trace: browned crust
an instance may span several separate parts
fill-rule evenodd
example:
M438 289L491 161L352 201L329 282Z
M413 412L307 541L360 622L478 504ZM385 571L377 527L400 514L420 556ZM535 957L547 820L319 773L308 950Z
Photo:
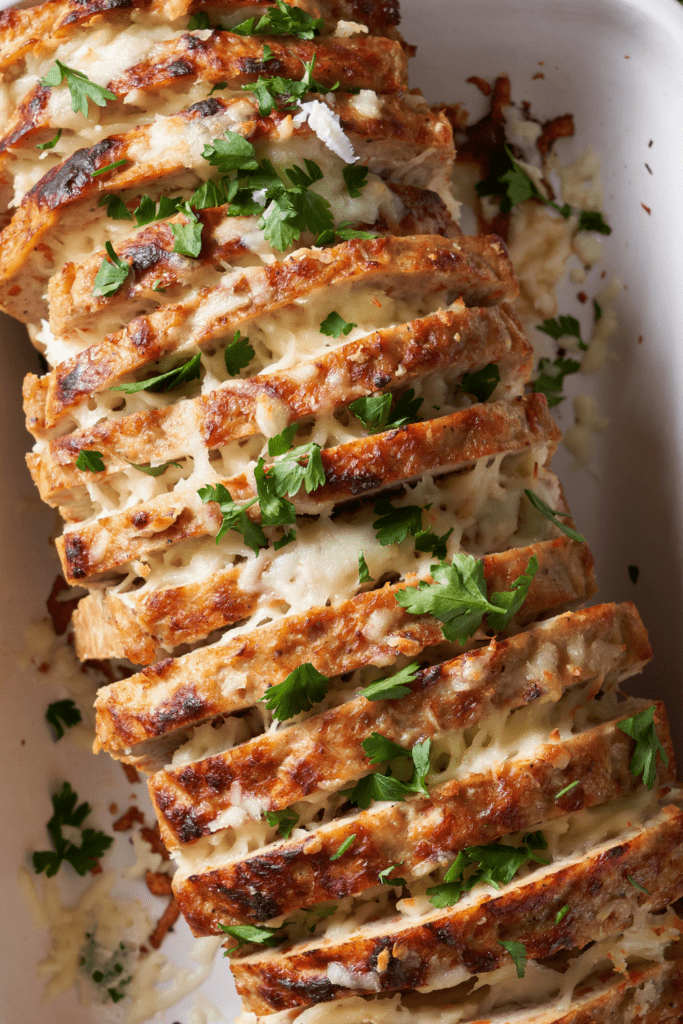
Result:
M173 288L175 300L202 269L224 264L237 264L250 252L244 239L256 218L226 217L226 207L196 212L203 224L201 252L197 258L189 258L174 252L175 240L171 227L175 223L188 223L184 213L146 227L113 246L117 255L128 263L132 271L123 286L110 296L93 295L96 278L106 251L100 250L81 263L67 262L48 282L50 327L55 336L92 325L94 319L104 311L115 313L120 322L140 313L142 304L152 309L161 303L158 288ZM389 182L388 187L403 201L404 213L400 221L381 218L373 224L355 224L360 228L368 228L376 233L400 236L434 234L455 237L460 232L440 197L432 191Z
M435 313L402 326L385 329L339 347L309 363L316 371L304 383L289 369L241 380L229 381L205 395L174 406L142 412L99 424L51 441L42 453L27 455L29 469L44 501L65 506L70 488L78 488L75 499L83 497L85 480L94 477L78 470L74 464L82 447L102 451L105 470L93 478L102 481L127 463L161 463L183 457L187 450L187 436L199 436L210 450L258 431L256 416L259 398L271 397L287 415L288 423L324 412L380 389L391 388L448 366L454 376L496 362L504 385L522 384L531 372L531 349L511 308L469 309L461 301L451 310Z
M596 806L632 792L638 785L629 769L634 743L617 727L615 719L562 742L539 745L532 757L492 765L490 771L450 782L430 792L430 798L407 801L369 810L315 829L307 838L276 843L240 860L184 877L176 873L173 887L180 907L195 935L220 934L219 923L264 923L302 906L344 899L377 885L380 873L394 864L402 865L393 877L410 875L414 870L451 862L463 847L490 843L503 836L582 808ZM658 705L658 734L670 753L672 748L663 705ZM329 859L352 834L356 837L341 863ZM558 802L555 795L578 778L581 784ZM660 781L671 779L671 772L660 764Z
M371 979L378 991L404 991L429 985L431 978L460 967L471 974L485 974L510 961L510 956L500 945L500 941L522 942L529 959L542 959L564 949L585 944L622 931L632 923L636 909L658 910L683 895L683 813L675 807L666 807L651 825L630 839L596 848L578 862L545 870L491 898L486 897L466 907L433 912L419 923L390 922L362 928L345 942L299 945L283 952L261 953L232 962L231 968L246 1010L265 1013L356 995L357 990L333 983L326 977L329 964L340 963L354 975ZM643 894L626 880L630 873L651 895ZM555 923L557 911L567 903L570 909L559 925ZM381 953L384 970L378 971L378 959Z
M154 127L143 125L118 135L111 135L91 147L77 151L62 163L52 168L26 193L8 225L0 235L0 301L5 311L21 320L35 319L35 304L28 313L27 303L37 301L25 288L35 289L35 281L23 282L19 276L36 247L74 204L92 201L105 192L114 194L126 189L137 189L187 172L179 141L184 132L189 139L190 123L199 118L209 118L217 136L229 127L253 142L263 139L278 143L281 125L287 118L292 134L309 137L313 134L308 124L291 127L291 113L276 111L265 117L259 117L256 110L253 119L235 123L230 107L244 102L243 98L223 100L213 96L165 119L168 129L177 133L178 143L164 160L138 161L136 155ZM405 161L429 147L435 150L430 168L442 166L446 177L453 153L451 127L442 115L410 107L397 95L383 96L380 117L368 117L360 114L347 93L334 98L334 110L351 142L372 162L374 152L382 164L385 155L400 152ZM102 175L93 176L93 172L119 160L127 160L126 164Z
M6 10L0 14L0 70L5 70L29 52L48 53L53 50L76 28L86 25L98 17L106 18L141 10L153 11L172 21L199 10L210 10L215 5L223 15L244 8L273 7L273 0L217 0L213 3L200 0L48 0L44 3L24 10ZM396 28L399 22L398 0L383 0L369 4L360 0L300 0L296 5L315 15L325 17L326 28L331 29L338 20L350 20L366 25L372 34L399 38Z
M271 313L322 290L343 284L402 279L416 290L422 286L428 294L448 288L470 305L485 306L515 298L516 283L506 250L496 236L450 240L438 236L386 237L345 242L326 250L301 249L289 259L236 271L225 284L199 291L181 303L165 306L146 316L137 317L122 330L64 362L41 379L28 375L23 386L28 428L34 433L68 429L70 412L92 396L141 373L162 356L199 347L248 326L259 315ZM211 316L194 317L201 305L211 301ZM234 294L249 295L242 307L235 309Z
M408 748L420 739L436 738L454 730L463 730L502 709L512 710L534 701L556 701L565 689L593 680L596 693L607 674L617 679L643 668L642 647L648 645L641 624L630 620L622 629L621 616L588 618L588 628L580 633L587 646L597 639L614 647L612 657L597 669L590 657L577 666L568 653L569 636L561 628L571 622L577 632L580 620L557 620L558 638L542 627L420 671L412 687L414 695L397 701L367 701L363 696L275 733L266 733L226 751L180 767L157 772L148 782L165 844L170 847L196 840L210 833L217 817L232 804L231 787L237 781L241 800L252 800L267 811L281 810L314 793L334 791L371 770L361 742L376 731ZM534 659L542 645L552 645L557 656L557 669L553 674L533 672ZM625 631L637 640L632 646L623 643Z
M97 747L126 758L126 749L189 727L221 713L231 713L256 702L269 686L283 680L294 668L309 660L322 673L331 678L370 664L392 664L400 653L412 657L443 640L439 623L429 616L411 616L395 600L394 594L406 584L394 584L355 597L342 604L290 616L221 645L202 648L176 659L168 658L127 679L99 690L97 701ZM553 608L586 598L595 592L592 556L587 546L562 538L483 557L484 571L489 592L506 590L525 569L531 556L535 554L540 564L523 607L510 625L510 634ZM369 639L362 631L371 613L388 609L394 614L382 639ZM482 636L476 635L469 646L475 646ZM158 766L144 754L147 765Z
M404 90L407 85L407 55L399 42L374 36L363 36L346 39L323 37L311 41L290 37L246 37L217 30L206 40L190 33L155 48L154 56L134 65L105 86L119 99L123 99L132 91L150 91L176 85L180 81L197 78L210 84L224 82L233 89L255 82L260 74L279 75L299 81L304 75L304 63L315 57L315 77L320 83L331 87L340 82L341 92L348 88L369 89L381 94ZM19 104L0 138L0 156L10 156L13 148L33 142L39 132L60 126L49 118L46 108L51 90L38 84ZM274 57L265 64L261 60L264 44L270 45Z
M303 495L307 515L323 508L366 497L428 473L444 474L495 454L519 451L536 446L544 446L542 462L551 456L562 435L548 412L545 396L534 394L507 402L479 404L443 417L417 423L349 442L320 452L326 482L310 495ZM176 487L173 491L139 503L129 510L103 517L84 527L69 531L56 540L67 581L72 583L97 581L134 561L142 561L180 541L217 534L223 518L216 502L197 508L196 492ZM250 500L256 493L248 473L220 480L235 501ZM253 519L261 518L258 508L248 510ZM294 504L302 511L295 495Z

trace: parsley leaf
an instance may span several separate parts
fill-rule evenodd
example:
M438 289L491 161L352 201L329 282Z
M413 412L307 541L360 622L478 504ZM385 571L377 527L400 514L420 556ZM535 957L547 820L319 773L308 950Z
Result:
M76 460L76 468L82 471L97 472L102 472L106 468L103 460L102 453L94 450L81 449Z
M283 810L271 812L268 811L264 812L267 823L271 826L277 826L277 834L287 840L299 821L299 815L289 807Z
M302 9L289 5L283 0L276 0L277 7L270 8L257 22L256 17L252 17L239 24L231 29L232 33L246 35L258 34L277 35L283 34L296 36L302 39L313 39L315 34L320 32L324 26L323 18L314 18Z
M393 741L379 733L373 732L370 736L361 742L362 747L371 764L377 764L392 760L398 757L411 757L411 752L407 749L398 745Z
M493 363L489 363L480 370L470 373L464 373L462 380L462 389L465 393L474 395L479 402L486 402L491 396L497 385L500 381L500 373L497 365Z
M62 134L62 129L60 128L57 132L55 136L49 141L41 144L37 144L35 147L42 151L53 149L56 145L60 139Z
M211 26L208 15L205 11L198 11L191 16L188 22L187 27L188 31L211 29Z
M540 847L544 849L547 845L541 833L535 833L525 837L520 847L497 843L465 848L459 852L455 860L446 873L442 883L427 890L432 905L438 908L453 906L460 900L462 894L471 890L476 884L487 883L497 889L511 881L523 865L531 860L543 864L549 863L534 852Z
M226 346L224 353L224 358L226 370L230 377L234 377L238 375L242 369L247 367L255 355L255 351L249 341L248 337L240 338L240 331L236 330L233 341Z
M619 723L618 728L631 738L636 740L636 747L628 768L636 779L642 775L643 782L648 789L652 789L656 780L656 757L658 752L665 767L669 764L668 756L658 737L654 721L655 705L651 705L643 711Z
M54 846L54 851L37 851L33 853L33 865L36 873L45 872L48 877L54 876L62 863L66 861L72 865L78 874L82 876L96 865L98 859L109 848L113 840L102 832L89 828L81 830L81 845L77 846L61 834L64 826L81 829L84 821L92 810L86 801L76 807L78 798L68 782L64 782L61 791L52 795L53 814L46 826Z
M639 891L649 896L652 894L644 887L637 882L631 875L627 875L627 879L631 885L635 887Z
M578 347L583 350L587 349L588 345L582 341L580 333L580 326L578 321L574 317L561 315L558 319L550 318L544 320L542 324L536 325L536 329L541 332L546 334L552 338L558 340L563 337L575 337L578 341Z
M390 885L401 886L407 884L404 878L400 878L389 879L388 877L391 872L399 867L403 864L403 861L393 864L379 872L378 877L381 885Z
M107 101L118 99L114 93L90 81L84 73L71 68L56 60L47 73L40 81L40 85L44 87L57 87L65 81L70 93L72 110L76 113L81 112L86 118L88 115L88 100L101 107L106 106Z
M296 540L296 533L294 530L286 531L281 538L273 543L274 550L279 550Z
M423 508L412 504L395 509L388 498L379 498L373 508L373 513L379 517L372 525L381 546L401 543L409 534L415 538L422 532L422 516Z
M602 317L603 313L602 306L593 298L594 316L594 320L597 322Z
M569 205L565 204L561 207L556 203L546 198L540 191L531 177L514 158L507 144L504 150L508 161L504 170L495 177L491 177L477 184L476 189L479 196L493 195L501 197L500 208L502 213L509 213L513 207L521 203L534 198L557 210L563 218L568 219L572 211Z
M515 580L510 591L493 593L488 601L482 560L461 552L454 555L451 563L442 562L429 568L435 583L420 582L417 587L398 591L395 596L398 603L412 614L431 614L443 623L442 632L446 639L463 645L478 629L485 613L490 627L498 631L504 629L522 605L538 566L536 555L531 557L524 573Z
M304 73L301 79L297 80L275 76L264 78L260 76L255 83L247 84L240 87L244 90L252 92L257 98L259 105L259 114L264 117L269 115L274 109L291 109L297 106L297 101L308 93L320 93L334 91L339 88L339 82L330 87L317 82L313 77L316 56L314 54L310 62L304 62Z
M415 793L427 794L425 780L430 768L430 759L431 739L416 742L409 752L381 735L375 733L363 742L363 748L367 754L366 745L379 760L382 753L389 753L391 758L410 756L413 762L413 771L410 781L406 783L393 776L390 768L384 773L378 772L367 775L360 779L352 789L341 791L350 801L363 809L367 809L373 800L384 801L402 801L409 795Z
M391 408L394 397L393 393L376 394L359 398L349 405L350 411L359 419L370 433L395 429L413 422L417 422L417 413L423 402L422 398L415 398L415 390L410 388L396 400L392 412Z
M548 358L539 359L539 375L533 383L534 392L545 394L549 407L554 407L561 403L565 397L562 393L565 375L576 373L580 370L580 363L575 360L558 356L552 363Z
M363 188L367 187L368 181L368 166L353 164L347 164L342 171L342 175L350 197L355 198L360 197Z
M178 197L174 199L166 196L162 196L157 204L147 195L141 196L138 205L134 212L134 216L138 226L144 226L150 223L170 217L179 210L183 202L182 198Z
M127 394L132 394L142 391L150 391L154 393L166 393L200 377L201 354L197 353L188 362L157 376L137 382L126 383L109 389L121 391Z
M431 553L435 558L444 559L447 557L447 543L448 539L453 532L453 528L450 528L447 532L442 535L438 535L430 530L424 530L415 535L415 550Z
M343 335L347 336L357 325L356 323L346 322L336 311L332 311L320 325L320 333L336 339Z
M604 221L602 214L598 211L591 211L581 210L579 216L579 222L577 231L595 231L605 235L610 235L612 230L610 226Z
M215 486L207 485L197 491L203 503L213 501L218 503L222 517L222 523L216 538L217 545L229 530L234 530L242 534L246 545L257 554L261 547L266 547L268 542L260 525L252 521L246 514L246 509L257 502L257 498L240 505L235 503L226 487L222 483Z
M572 539L580 543L585 543L585 538L575 530L559 520L557 517L569 517L571 513L564 513L553 510L547 505L543 499L529 489L525 489L524 493L532 506L566 535Z
M46 712L45 717L47 721L53 728L55 732L55 741L60 740L65 734L64 726L69 728L74 726L82 721L81 713L72 699L66 699L60 701L54 702L49 705Z
M358 556L359 570L359 583L374 582L374 580L371 576L363 552L361 551Z
M560 923L569 911L570 908L568 904L565 904L558 912L555 919L555 923L556 925Z
M356 838L356 834L347 837L340 845L337 851L328 858L332 861L339 859L352 845Z
M98 202L98 207L106 206L108 216L116 220L133 220L133 216L128 210L120 196L112 194L106 194L101 196Z
M329 679L317 671L311 663L304 663L293 671L280 683L269 687L261 699L266 705L267 709L273 712L273 717L281 721L286 721L303 711L307 711L324 698L328 690Z
M296 495L302 486L310 493L325 484L325 473L322 462L320 445L313 443L309 443L290 450L278 461L268 467L267 477L273 493L279 497L286 495Z
M276 946L287 938L282 928L270 929L249 925L241 925L227 926L219 923L218 927L225 933L237 940L238 945L225 950L224 956L235 950L251 943L255 943L268 946Z
M296 514L294 505L280 494L276 493L275 478L266 474L264 460L260 457L254 470L254 475L257 487L257 493L260 506L263 525L276 526L293 524L296 520Z
M118 257L110 241L106 241L105 248L107 255L103 258L95 279L92 295L97 296L107 296L113 294L119 290L126 280L131 266L124 260Z
M329 228L320 234L316 240L316 245L320 246L334 243L337 239L344 241L355 239L370 240L380 236L375 232L366 231L353 228L350 221L346 221L341 223L336 227Z
M188 220L185 224L177 223L171 225L171 231L174 237L174 243L173 252L192 258L197 258L201 252L202 242L202 223L191 208L190 204L186 201L181 208Z
M359 692L359 696L364 696L368 701L396 699L408 695L414 691L406 684L414 680L419 668L417 663L413 662L391 676L380 679L372 683L367 687Z
M556 801L560 799L567 794L573 790L580 784L580 780L575 780L564 787L556 794L554 798Z
M297 423L291 423L281 432L268 440L268 454L271 456L277 456L285 454L291 447L294 437L298 431L300 425Z
M516 968L518 979L524 978L526 965L526 947L521 943L514 941L498 941L500 945L509 952Z
M171 466L175 466L181 468L181 464L177 462L168 462L155 467L148 464L136 464L129 462L128 464L140 472L152 477L158 477L164 474L167 469Z

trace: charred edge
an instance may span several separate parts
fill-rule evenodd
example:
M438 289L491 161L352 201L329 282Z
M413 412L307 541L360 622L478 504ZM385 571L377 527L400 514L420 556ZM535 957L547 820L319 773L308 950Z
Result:
M189 116L206 117L216 115L224 109L223 104L218 100L212 97L210 97L194 104L185 110L185 114Z
M46 107L50 93L49 88L39 87L25 106L22 110L22 120L19 126L11 133L0 140L0 154L16 145L19 141L35 127L38 116Z
M211 714L212 710L211 705L206 701L199 697L193 684L180 689L171 700L161 706L157 712L152 716L150 723L154 730L154 735L164 735L169 725L174 728L200 720ZM163 662L154 667L158 670L165 663ZM172 664L174 659L168 659Z
M73 579L82 579L88 575L88 567L87 546L78 535L67 534L65 542L65 556L68 568L69 576Z
M70 200L77 198L92 181L92 174L98 167L103 157L118 147L120 141L115 138L108 138L88 149L78 150L62 164L49 171L26 195L22 201L22 205L31 200L42 206L46 206L53 209Z

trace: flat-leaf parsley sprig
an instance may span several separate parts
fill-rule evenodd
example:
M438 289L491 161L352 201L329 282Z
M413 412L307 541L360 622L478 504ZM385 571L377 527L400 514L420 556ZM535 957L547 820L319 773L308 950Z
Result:
M80 876L96 866L98 860L112 844L113 839L100 831L90 828L82 828L84 822L92 810L87 801L77 805L78 797L68 782L65 781L60 791L52 795L53 814L46 826L54 846L54 851L34 851L32 858L35 873L45 872L48 877L54 876L63 862L69 862ZM72 830L80 830L80 845L74 842L70 836L62 834L65 828Z

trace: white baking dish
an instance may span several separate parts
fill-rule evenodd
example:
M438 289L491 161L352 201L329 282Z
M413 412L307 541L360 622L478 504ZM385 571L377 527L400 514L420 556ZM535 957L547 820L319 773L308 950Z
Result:
M615 230L606 242L604 266L620 275L627 287L618 304L620 328L611 346L616 358L604 371L577 384L596 395L611 424L599 440L595 463L599 477L571 469L571 458L562 452L556 461L576 520L594 550L601 600L635 599L654 642L655 661L636 685L637 691L665 698L680 751L683 747L683 345L679 339L683 319L683 106L683 6L673 0L404 0L403 29L406 38L419 44L411 78L433 100L460 100L473 112L484 109L482 97L466 78L509 72L516 101L528 99L540 119L571 111L575 116L578 137L558 144L564 160L591 144L602 153L606 217ZM119 767L103 755L97 759L65 742L52 744L43 717L47 704L62 694L43 677L17 667L27 622L41 617L56 567L49 538L56 530L56 517L41 505L22 461L30 440L24 430L20 396L22 376L38 364L22 329L3 318L2 401L0 405L0 513L1 647L4 671L3 791L0 818L7 826L1 857L3 929L0 938L0 1023L5 1024L86 1024L91 1021L124 1019L125 1008L78 1007L73 991L42 1007L34 967L46 953L47 934L34 928L16 884L16 872L34 849L46 847L45 824L50 815L49 793L65 778L93 805L96 824L111 829L110 802L127 808L131 791ZM204 991L230 1022L238 1010L227 967L220 959ZM171 958L186 964L192 938L182 921L162 950ZM186 1022L195 997L159 1016L162 1023ZM69 869L59 880L66 898L84 887ZM573 285L562 299L560 312L580 314ZM121 839L109 861L124 867L132 858ZM599 269L581 288L591 296L599 287ZM563 428L572 421L569 401L557 411ZM641 577L635 587L626 572L629 564L639 565ZM126 890L137 897L141 887L136 882Z

